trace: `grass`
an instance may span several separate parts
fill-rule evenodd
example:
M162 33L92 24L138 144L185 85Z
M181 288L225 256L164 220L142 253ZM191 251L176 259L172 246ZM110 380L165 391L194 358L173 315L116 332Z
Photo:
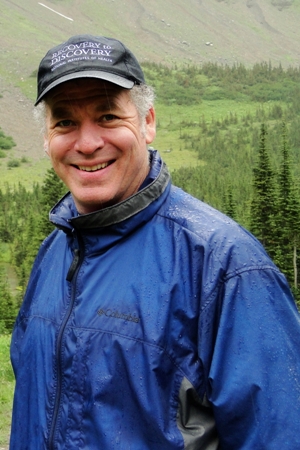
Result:
M0 446L7 446L9 441L9 437L11 420L11 415L12 405L14 386L14 377L9 357L9 351L11 335L0 335Z
M38 183L42 184L46 172L49 167L50 169L50 163L49 158L41 157L41 159L35 162L23 163L18 167L16 167L9 169L7 166L8 158L2 159L0 161L0 189L4 190L7 184L12 187L17 186L19 182L27 189L30 190L32 189L33 183Z
M260 103L250 102L238 102L231 100L218 100L214 101L202 101L199 105L183 106L178 105L168 106L157 102L156 107L157 121L158 125L157 130L157 136L152 146L160 151L162 157L168 166L171 172L175 169L182 167L188 167L205 164L198 159L196 152L185 149L183 142L180 138L180 133L188 132L191 135L200 131L196 124L201 122L204 117L207 122L223 119L231 113L236 115L239 118L248 114L254 115L256 111L261 105ZM181 124L184 122L194 123L196 127L189 127ZM270 102L266 108L272 106Z

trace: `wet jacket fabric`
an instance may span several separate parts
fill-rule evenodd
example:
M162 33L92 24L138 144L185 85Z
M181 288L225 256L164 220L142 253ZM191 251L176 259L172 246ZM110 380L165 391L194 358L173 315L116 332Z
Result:
M43 243L36 259L24 301L17 319L12 338L11 355L16 381L11 441L11 450L185 450L263 450L295 450L300 448L300 333L299 316L285 279L271 261L257 240L241 227L219 212L171 185L168 172L158 154L154 151L151 171L154 179L135 195L119 204L88 215L78 216L70 193L53 208L50 216L57 229Z

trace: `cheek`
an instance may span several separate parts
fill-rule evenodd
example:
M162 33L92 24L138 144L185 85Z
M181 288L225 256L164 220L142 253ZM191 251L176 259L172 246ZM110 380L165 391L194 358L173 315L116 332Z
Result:
M69 148L69 143L65 136L50 136L48 140L47 148L47 152L52 161L58 161L62 159L66 153L68 148Z

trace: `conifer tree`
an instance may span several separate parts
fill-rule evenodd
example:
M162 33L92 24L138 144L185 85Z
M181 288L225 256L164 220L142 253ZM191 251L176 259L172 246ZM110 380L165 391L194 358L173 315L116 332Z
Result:
M21 266L18 271L18 292L15 298L17 308L20 308L25 292L28 280L29 274L28 275L25 265L25 261Z
M27 220L27 226L24 235L25 246L26 252L24 260L22 261L22 265L25 269L25 272L29 275L35 258L39 248L41 241L39 232L38 227L39 229L39 223L33 214L29 212Z
M290 219L289 215L290 211L290 199L292 182L291 177L289 154L287 145L286 126L283 122L282 129L282 161L280 167L278 178L278 210L276 218L276 235L277 239L276 258L276 262L290 280L292 273L292 245L289 238L290 236Z
M66 191L65 186L57 176L53 169L49 169L47 173L41 189L36 185L32 194L30 194L27 200L27 210L23 217L19 217L19 220L22 224L22 229L15 237L12 247L12 259L15 265L20 282L19 286L21 290L20 295L24 292L33 263L39 248L42 242L51 231L55 228L49 221L49 211ZM17 209L14 215L18 215ZM21 300L17 299L18 303Z
M16 308L13 297L10 292L9 286L4 268L0 265L0 333L11 332L12 330L16 315Z
M51 209L58 201L66 191L66 187L56 174L53 168L47 170L44 182L41 189L40 210L38 219L31 214L28 215L27 224L27 229L25 235L26 256L21 269L29 276L31 269L33 263L42 241L53 231L55 227L49 220L49 212Z
M287 138L287 130L285 122L282 123L282 160L279 173L278 182L278 203L277 226L278 248L279 257L278 264L280 268L285 274L296 290L298 286L297 263L297 248L299 244L300 230L300 226L299 221L300 217L299 210L299 202L297 196L295 184L291 172L291 168L290 153Z
M269 253L271 257L275 256L274 244L275 230L276 200L275 199L274 174L271 166L266 142L267 132L265 125L263 123L261 126L259 150L258 157L258 161L256 166L253 170L253 196L251 204L251 230L255 236L259 239Z
M300 242L300 204L298 198L298 193L299 191L294 183L292 186L290 199L289 206L290 204L289 218L290 236L291 242L293 246L293 279L290 281L293 287L294 293L299 304L300 296L298 282L298 268L299 264L298 259L298 254Z
M232 186L230 184L225 194L224 205L224 213L230 217L235 220L237 220L236 204L233 198Z
M42 187L42 199L41 203L42 207L40 215L39 224L39 234L40 232L39 240L40 244L45 237L53 231L54 227L49 221L49 213L51 209L67 191L67 188L57 175L52 167L47 172Z

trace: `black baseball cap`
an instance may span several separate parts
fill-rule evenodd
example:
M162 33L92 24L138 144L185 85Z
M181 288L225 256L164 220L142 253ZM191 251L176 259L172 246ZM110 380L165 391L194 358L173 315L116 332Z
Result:
M126 89L130 89L136 84L141 84L145 83L144 74L136 58L133 54L123 43L118 40L101 36L86 35L75 35L67 41L49 50L39 65L38 75L37 98L35 104L36 106L50 90L63 82L79 78L96 78L110 82Z

